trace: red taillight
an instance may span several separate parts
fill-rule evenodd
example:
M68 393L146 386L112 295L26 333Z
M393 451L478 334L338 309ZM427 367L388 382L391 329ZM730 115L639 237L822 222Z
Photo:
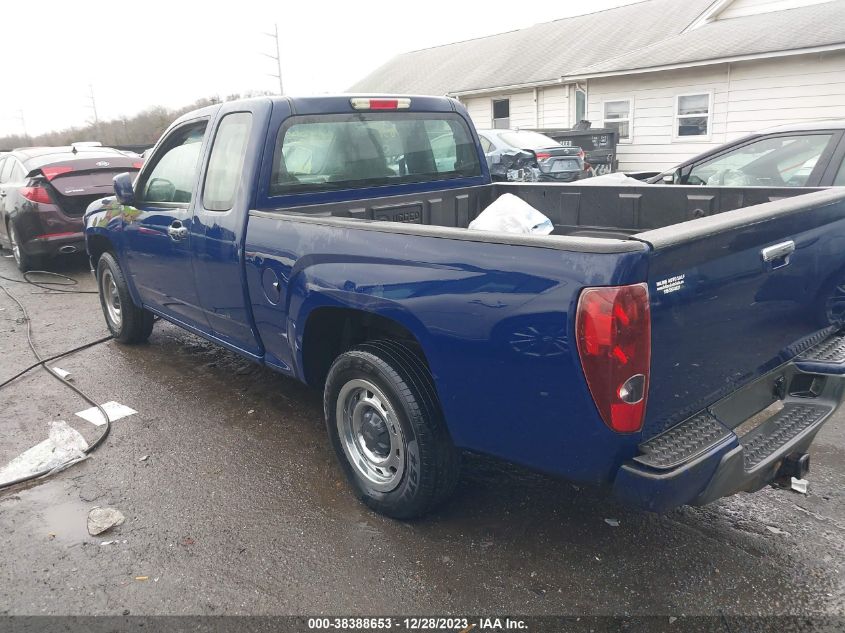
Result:
M576 321L576 337L579 356L592 397L604 422L616 432L636 432L642 428L647 398L651 348L648 286L644 283L629 286L587 288L582 292L578 303Z
M30 201L40 203L51 204L52 200L47 189L43 187L38 186L34 187L23 187L19 189L20 195Z
M138 161L140 162L133 162L132 167L134 168L132 169L136 169L140 170L143 167L144 163L143 161Z
M538 160L542 160L551 158L551 154L546 152L535 152L536 157Z
M48 167L50 166L41 168L42 173L46 178L49 181L60 175L73 171L73 168L68 166L56 167Z

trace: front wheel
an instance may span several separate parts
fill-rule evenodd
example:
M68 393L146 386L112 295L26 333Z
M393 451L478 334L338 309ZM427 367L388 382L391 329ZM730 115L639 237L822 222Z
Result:
M154 324L153 314L133 302L123 273L117 261L111 253L107 252L100 257L97 266L97 276L100 301L107 325L114 338L121 343L131 344L144 342L149 338Z
M330 369L324 391L324 408L329 436L343 470L360 499L373 510L394 518L407 519L425 514L452 493L459 477L459 456L448 434L430 373L420 357L407 345L393 341L373 341L361 345L339 356Z

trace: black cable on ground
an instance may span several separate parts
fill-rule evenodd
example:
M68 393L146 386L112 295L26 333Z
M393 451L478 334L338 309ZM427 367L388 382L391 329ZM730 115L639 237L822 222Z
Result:
M0 275L0 279L15 283L26 283L49 291L79 294L98 294L98 291L89 291L74 289L69 289L61 288L61 286L76 286L79 282L75 279L63 274L50 271L36 270L23 272L23 280L10 278ZM52 276L60 281L35 281L29 278L30 275Z
M45 359L41 362L37 362L22 370L13 376L0 383L0 389L32 370L40 366L44 363L59 359L71 354L105 342L112 339L111 335L98 339L52 356Z
M27 327L27 340L30 348L39 362L35 366L41 367L61 383L76 393L88 403L97 408L105 421L103 432L83 453L87 455L94 451L107 437L111 429L111 424L109 416L102 406L80 389L68 382L45 364L54 357L46 359L41 356L34 344L31 331L31 322L25 307L5 286L0 285L4 293L17 304L23 314ZM0 484L0 490L38 478L48 474L55 469L46 469L36 473ZM76 349L84 349L112 337L108 337L85 345ZM30 367L12 378L4 382L0 387L4 386L33 367ZM75 350L58 355L63 357Z

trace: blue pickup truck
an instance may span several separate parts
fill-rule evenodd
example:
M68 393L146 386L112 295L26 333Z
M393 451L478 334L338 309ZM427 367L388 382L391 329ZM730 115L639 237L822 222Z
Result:
M845 191L786 188L603 187L541 183L492 183L479 140L464 107L442 96L263 98L225 103L186 114L170 126L133 182L129 173L115 177L115 195L91 205L86 213L86 241L108 327L120 343L145 342L157 316L322 391L329 438L356 495L372 509L397 518L417 517L447 497L457 484L461 451L489 454L572 480L607 487L619 498L646 510L663 511L802 477L809 467L808 445L841 402L845 364L841 311L831 310L845 279ZM494 200L510 192L546 214L555 226L551 236L470 230L467 225Z

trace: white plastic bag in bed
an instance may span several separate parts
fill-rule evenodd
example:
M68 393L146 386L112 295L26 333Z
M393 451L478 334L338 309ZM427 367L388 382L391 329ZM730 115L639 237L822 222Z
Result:
M529 204L513 194L506 193L501 196L490 205L474 220L469 225L468 229L521 234L530 234L549 235L555 228L550 219Z

